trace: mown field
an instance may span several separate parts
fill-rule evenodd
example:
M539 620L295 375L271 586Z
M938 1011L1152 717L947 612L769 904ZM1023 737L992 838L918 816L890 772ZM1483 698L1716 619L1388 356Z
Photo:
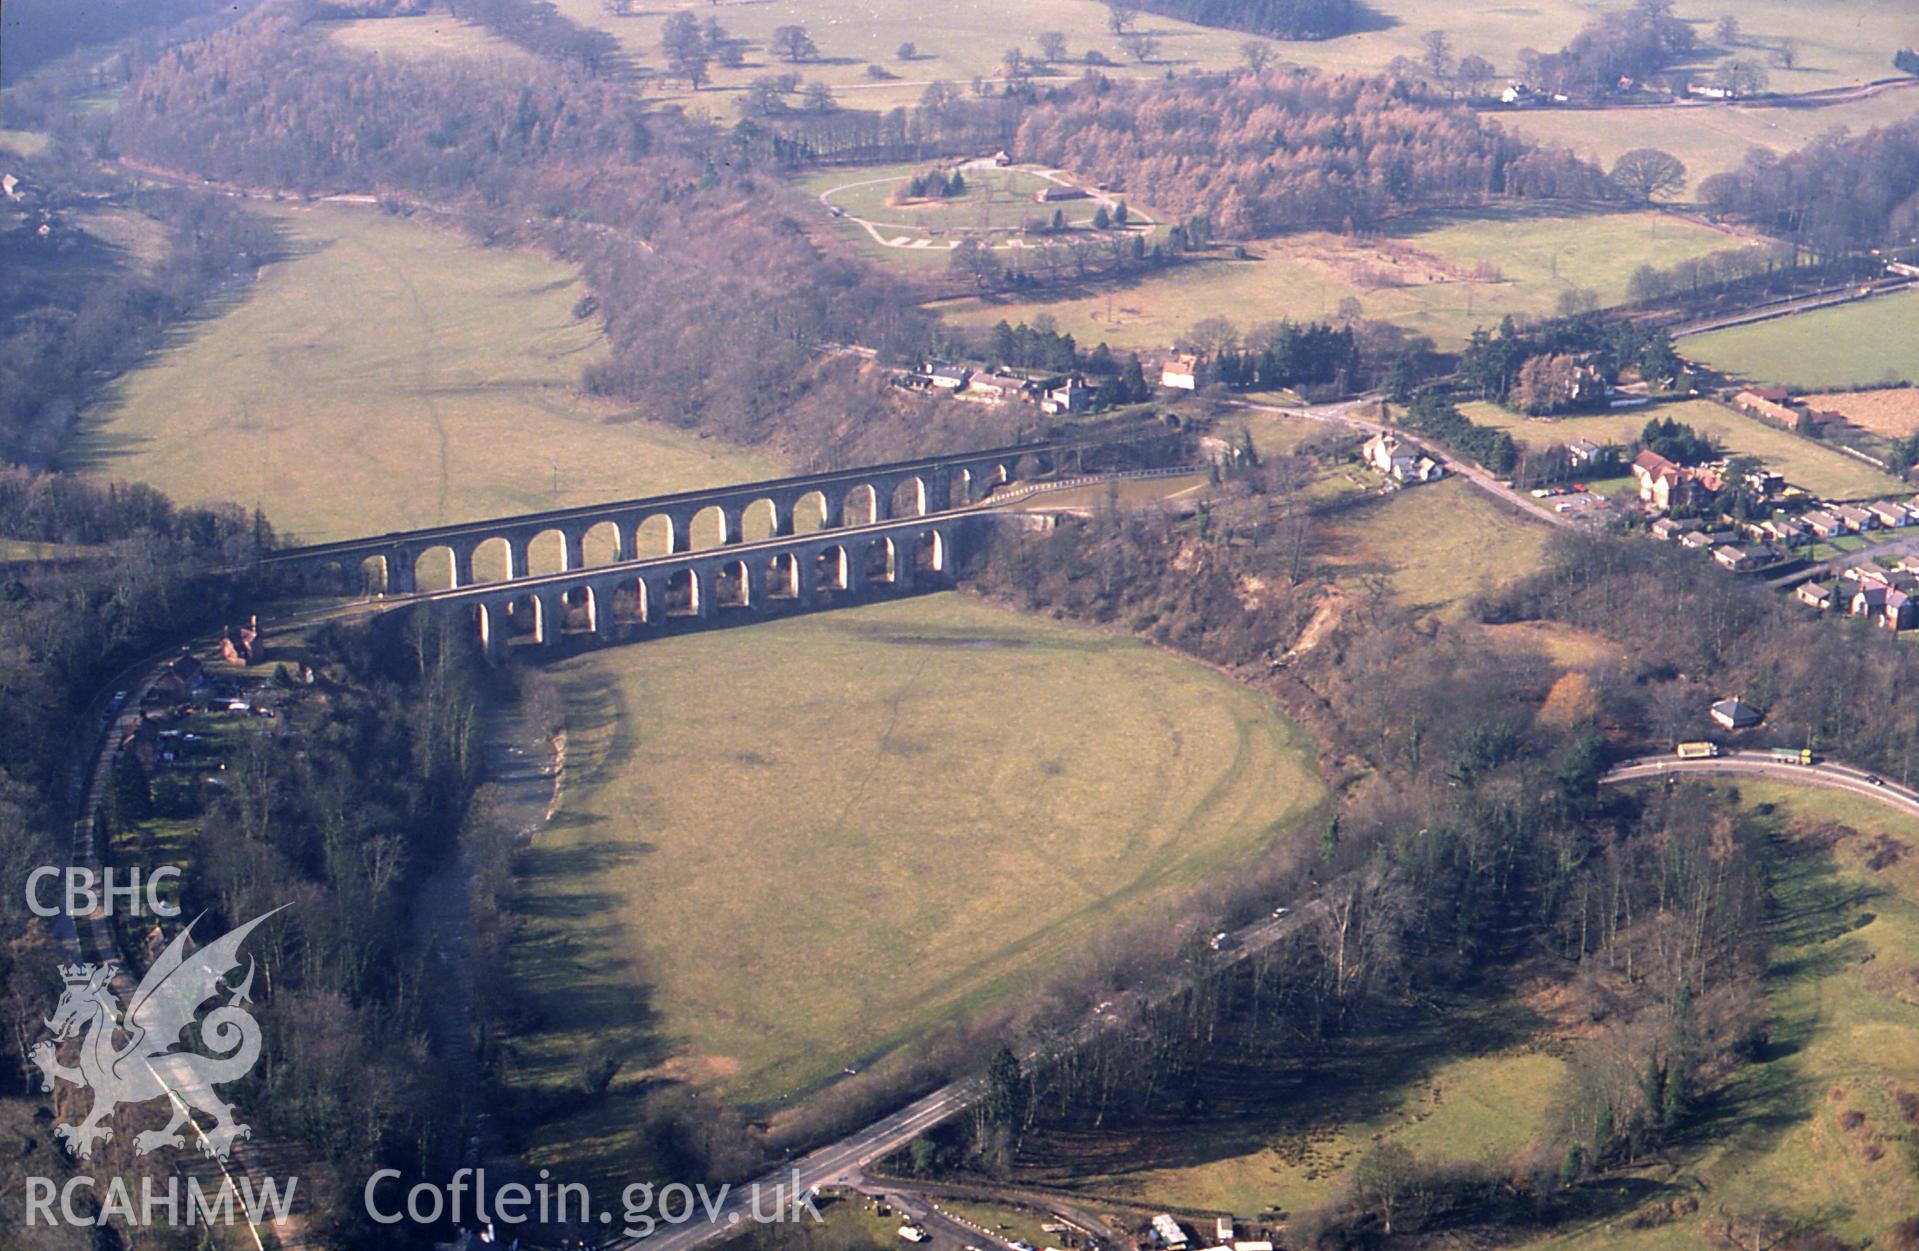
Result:
M1899 382L1919 382L1919 291L1907 291L1860 302L1689 337L1679 342L1682 354L1734 375L1806 389L1858 387Z
M1783 839L1774 894L1769 1061L1745 1067L1714 1105L1719 1111L1675 1158L1676 1169L1662 1166L1647 1175L1663 1183L1661 1197L1692 1193L1701 1203L1699 1214L1656 1229L1634 1230L1618 1219L1526 1245L1575 1251L1680 1251L1707 1245L1706 1225L1718 1213L1775 1215L1803 1222L1856 1246L1881 1237L1896 1221L1919 1212L1919 1184L1908 1155L1919 1126L1897 1106L1900 1092L1919 1092L1919 992L1919 823L1860 798L1823 790L1741 782L1741 799ZM1795 833L1837 822L1858 832L1824 854Z
M553 667L568 706L569 770L563 808L528 858L521 907L535 920L515 950L512 977L544 1028L516 1042L523 1081L566 1083L598 1048L630 1058L608 1101L543 1136L540 1161L607 1156L632 1125L627 1100L655 1072L675 1073L752 1104L778 1100L1041 978L1122 914L1136 914L1259 855L1323 797L1304 736L1265 699L1202 668L1124 638L1018 616L950 593L598 652Z
M1457 349L1476 327L1494 325L1505 315L1550 316L1565 291L1592 291L1601 305L1624 302L1629 276L1639 264L1663 265L1740 245L1740 240L1702 225L1658 212L1595 212L1568 205L1508 204L1473 212L1426 212L1394 222L1375 243L1318 232L1249 244L1255 260L1215 259L1187 265L1131 285L1061 300L961 299L939 305L946 317L979 328L1048 314L1083 343L1106 342L1116 348L1163 348L1200 319L1224 314L1247 329L1261 321L1331 319L1346 298L1357 300L1364 316L1395 322L1434 339L1442 349Z
M1552 528L1500 505L1463 480L1455 478L1405 490L1333 516L1325 523L1322 560L1332 578L1359 591L1376 582L1395 602L1414 611L1457 615L1469 599L1534 571L1542 562Z
M709 485L778 473L771 460L645 421L641 414L587 398L577 388L581 367L603 349L598 326L571 313L583 290L575 272L533 253L479 248L452 234L363 207L277 210L289 255L268 265L215 316L183 328L146 365L122 378L88 413L70 465L94 475L148 481L182 501L225 500L263 508L283 534L314 541Z
M1670 418L1708 435L1727 453L1755 456L1792 482L1826 499L1874 498L1901 491L1901 483L1862 461L1709 400L1692 400L1609 413L1538 420L1491 403L1475 402L1460 407L1475 423L1506 428L1518 442L1537 448L1584 438L1599 443L1627 444L1638 438L1648 420Z

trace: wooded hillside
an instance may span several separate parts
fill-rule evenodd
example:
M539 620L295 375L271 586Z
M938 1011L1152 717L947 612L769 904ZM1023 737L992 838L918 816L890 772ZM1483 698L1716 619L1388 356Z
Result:
M1032 111L1020 127L1016 147L1023 158L1061 165L1174 215L1208 214L1220 235L1246 237L1306 226L1366 227L1392 214L1423 206L1468 203L1499 195L1602 198L1608 191L1598 171L1565 153L1538 150L1480 122L1466 109L1444 105L1407 84L1384 78L1276 75L1190 78L1142 85L1096 80Z

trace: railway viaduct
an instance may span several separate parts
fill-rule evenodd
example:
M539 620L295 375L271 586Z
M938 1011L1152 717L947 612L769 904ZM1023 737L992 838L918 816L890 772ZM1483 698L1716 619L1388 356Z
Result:
M932 458L514 516L274 551L262 559L263 565L310 585L359 589L361 568L368 567L368 588L389 595L411 595L419 589L424 559L437 553L444 586L456 589L477 585L475 556L486 543L503 543L506 581L530 578L532 544L550 533L559 537L561 573L585 569L588 535L598 530L611 547L613 564L639 560L647 530L655 533L651 546L666 555L691 551L695 521L710 513L722 546L743 543L750 518L772 538L794 535L796 517L807 509L823 530L841 528L850 520L877 522L904 516L925 516L975 504L1001 485L1057 471L1067 458L1088 449L1086 444L1034 443Z
M1107 443L1031 444L602 504L279 550L262 557L262 567L292 582L336 591L377 590L386 606L425 605L468 614L489 657L498 661L514 650L633 641L657 632L815 609L931 588L949 583L960 530L998 488L1059 472ZM504 577L486 582L476 579L476 553L489 542L505 546ZM549 534L559 537L559 569L534 573L529 559L534 542ZM430 559L442 561L440 585L422 592L420 573ZM587 564L588 538L602 530L595 546L613 552L610 562ZM691 532L704 513L714 542L695 550ZM643 532L651 529L653 552L641 554ZM758 520L759 537L747 539L748 519ZM802 515L818 528L799 529Z

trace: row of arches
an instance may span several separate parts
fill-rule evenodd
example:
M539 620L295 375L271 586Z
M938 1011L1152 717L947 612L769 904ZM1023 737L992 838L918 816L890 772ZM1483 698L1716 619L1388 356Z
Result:
M814 488L790 497L774 494L717 500L687 513L666 509L634 515L611 515L590 524L557 524L516 532L503 520L499 534L446 539L417 546L403 539L384 549L304 565L310 588L360 595L430 592L515 580L811 532L928 515L979 502L1004 485L1045 473L1047 465L1031 453L1016 459L854 484L843 491Z
M946 536L930 528L907 540L883 536L858 544L826 544L759 558L692 564L655 579L632 577L582 582L571 588L478 601L473 618L482 646L496 656L516 647L550 645L570 636L610 636L680 621L709 620L723 614L776 611L788 607L825 607L836 601L852 601L879 587L903 590L943 574L950 568Z

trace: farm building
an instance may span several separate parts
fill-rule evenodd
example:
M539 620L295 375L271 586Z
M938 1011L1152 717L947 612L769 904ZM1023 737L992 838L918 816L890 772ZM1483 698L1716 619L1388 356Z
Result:
M1039 203L1053 203L1087 198L1089 193L1082 188L1062 185L1051 185L1035 193L1034 200Z
M1736 698L1727 698L1714 703L1710 710L1711 718L1725 729L1734 730L1747 728L1758 725L1762 719L1760 711Z
M1167 359L1161 368L1160 385L1168 388L1188 390L1196 390L1199 370L1198 358L1190 354L1175 354Z

